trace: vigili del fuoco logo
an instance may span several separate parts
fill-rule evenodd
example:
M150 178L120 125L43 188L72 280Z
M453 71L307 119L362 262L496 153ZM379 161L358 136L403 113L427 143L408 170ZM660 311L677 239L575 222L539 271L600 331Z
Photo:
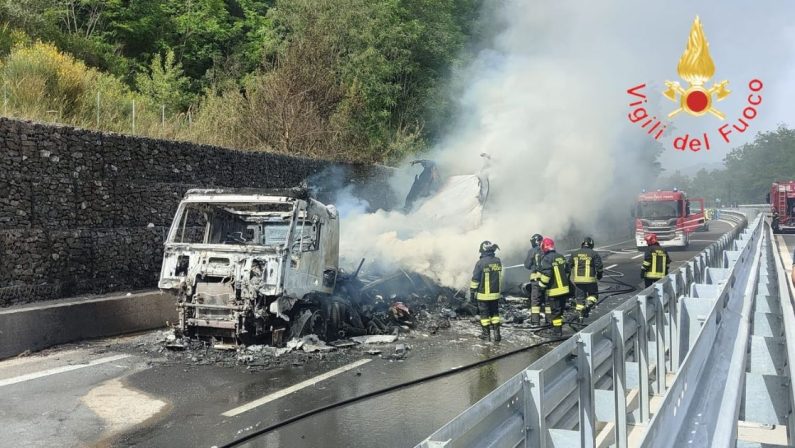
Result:
M758 79L751 79L747 85L748 92L747 105L736 120L726 123L726 115L716 105L731 94L728 80L713 82L711 86L706 87L715 73L715 65L709 52L709 44L705 36L700 19L696 17L692 26L685 50L680 59L677 68L678 75L687 85L683 85L676 81L665 81L666 89L661 94L676 105L674 109L666 115L669 121L649 115L646 109L647 98L644 92L646 84L640 84L627 90L632 102L628 103L631 110L628 115L629 121L640 126L653 139L660 140L674 117L684 113L698 117L708 115L723 122L714 132L706 131L702 134L692 136L688 133L673 137L672 142L673 148L680 151L690 150L694 152L711 149L710 136L713 142L720 139L730 144L732 134L742 134L748 130L752 121L757 115L757 108L762 102L761 90L764 84Z

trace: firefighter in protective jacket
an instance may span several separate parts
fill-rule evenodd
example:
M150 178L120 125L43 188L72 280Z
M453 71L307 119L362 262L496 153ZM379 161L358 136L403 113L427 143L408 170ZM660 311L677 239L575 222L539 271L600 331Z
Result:
M547 303L551 303L552 311L552 317L551 321L552 327L552 336L562 336L563 316L564 309L567 299L571 297L571 289L569 283L570 268L565 257L555 251L554 241L549 238L544 238L541 244L541 248L544 254L539 267L539 286L546 291L547 299Z
M470 297L477 300L482 331L480 338L491 340L491 330L493 330L495 342L501 340L500 330L501 320L499 314L498 301L501 296L501 288L503 277L502 261L494 255L499 246L488 241L483 241L480 246L480 257L474 268L470 286Z
M641 277L644 279L646 288L664 277L668 274L669 265L671 261L667 251L659 245L656 234L650 233L645 236L647 247L641 269Z
M572 271L572 281L575 287L575 297L576 303L575 307L580 321L589 316L590 311L598 302L598 281L603 277L603 265L601 257L594 249L594 240L590 237L585 237L581 244L581 248L571 254L570 263Z
M540 323L540 314L545 303L545 298L538 285L538 270L543 253L540 247L543 237L539 234L534 234L531 238L531 248L528 252L523 266L530 271L529 282L525 286L525 290L529 295L531 311L531 326L538 326ZM548 304L545 312L548 320L550 319L551 311Z

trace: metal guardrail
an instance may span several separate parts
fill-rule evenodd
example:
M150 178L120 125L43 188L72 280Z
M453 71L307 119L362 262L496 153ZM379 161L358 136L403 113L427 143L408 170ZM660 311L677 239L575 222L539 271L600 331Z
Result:
M761 216L750 229L746 229L748 220L756 216L756 211L721 210L723 217L733 217L739 224L677 270L594 322L516 375L419 444L417 448L517 446L532 447L606 446L627 447L632 424L645 425L650 421L652 400L666 392L666 374L678 371L684 355L699 334L699 316L709 314L710 301L698 301L699 297L717 294L722 287L732 287L739 266L746 262L750 238L759 232ZM681 300L693 301L686 319L678 315ZM685 328L680 322L689 323Z
M689 297L684 297L679 306L682 314L681 325L689 324L689 336L680 335L679 344L683 358L674 379L667 389L659 408L643 433L640 447L709 446L732 446L736 445L737 421L744 390L742 379L745 373L751 309L756 291L763 242L770 241L763 235L764 223L760 215L748 231L737 240L736 250L725 251L726 268L710 270L712 278L710 287L695 285Z
M795 379L795 292L790 277L790 273L785 269L785 265L782 258L783 254L774 254L774 261L778 274L777 283L779 298L779 302L781 306L785 340L786 344L786 353L788 361L787 366L787 371L790 380L789 397L791 408L795 410L795 387L792 383ZM795 430L795 412L790 412L787 418L789 433L791 436ZM771 240L775 237L770 229ZM792 446L793 436L790 439L790 446ZM788 250L785 255L789 257Z

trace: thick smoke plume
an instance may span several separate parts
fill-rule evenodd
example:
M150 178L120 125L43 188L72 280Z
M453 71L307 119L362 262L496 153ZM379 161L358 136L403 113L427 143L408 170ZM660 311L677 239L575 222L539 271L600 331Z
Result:
M602 224L613 215L616 223L625 223L624 236L629 236L629 209L633 196L654 177L651 164L659 151L643 133L627 124L627 89L640 82L650 82L649 92L662 90L650 83L672 77L695 13L684 3L647 13L628 9L631 5L540 2L518 0L497 3L490 20L495 31L492 41L480 44L483 49L465 73L466 87L460 97L460 114L449 135L425 158L436 160L444 175L477 173L482 166L481 152L492 156L489 172L491 192L481 227L464 226L454 215L440 224L395 211L352 215L342 221L341 255L352 264L362 257L385 268L398 267L427 274L443 284L458 288L466 285L481 241L489 240L500 244L502 256L518 262L528 247L530 235L537 232L557 238L575 229L599 237L621 233ZM399 173L395 184L407 191L416 169ZM708 37L712 26L732 26L702 13ZM641 36L626 27L647 31L645 48L636 41ZM668 59L667 66L648 53L652 49ZM650 58L649 71L636 68ZM665 24L665 16L678 24L674 27ZM650 107L660 100L651 98Z

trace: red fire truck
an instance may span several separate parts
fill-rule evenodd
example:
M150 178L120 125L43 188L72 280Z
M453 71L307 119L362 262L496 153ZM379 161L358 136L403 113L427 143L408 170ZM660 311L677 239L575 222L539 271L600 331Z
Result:
M770 192L767 196L768 203L771 204L773 213L772 228L775 234L784 231L790 231L795 230L795 181L775 181L771 187Z
M636 244L639 250L646 246L644 236L648 233L655 233L661 246L676 247L688 247L690 235L697 230L708 230L708 225L705 215L704 200L700 198L688 199L685 192L674 189L667 191L643 192L638 197L634 211ZM691 206L692 201L698 203L694 211Z

